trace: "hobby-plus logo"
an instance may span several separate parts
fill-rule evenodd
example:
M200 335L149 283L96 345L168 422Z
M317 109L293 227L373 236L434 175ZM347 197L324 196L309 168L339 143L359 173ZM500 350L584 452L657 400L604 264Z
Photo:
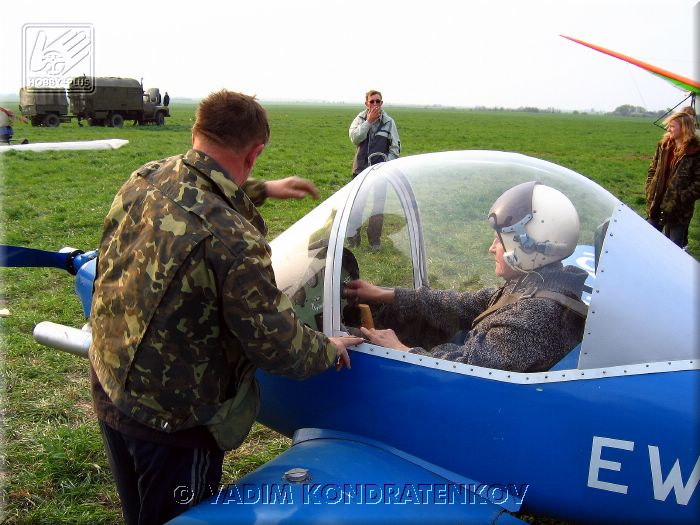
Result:
M94 31L91 24L77 23L57 24L24 24L23 29L22 53L23 73L23 86L37 88L67 88L72 78L80 76L91 78L94 72Z

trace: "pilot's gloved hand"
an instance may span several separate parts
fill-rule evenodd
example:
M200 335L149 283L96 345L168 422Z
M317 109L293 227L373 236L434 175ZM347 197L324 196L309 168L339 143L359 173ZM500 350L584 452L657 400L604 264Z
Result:
M382 288L360 279L348 282L343 291L345 297L349 300L356 303L369 303L390 304L394 302L394 290L389 288Z

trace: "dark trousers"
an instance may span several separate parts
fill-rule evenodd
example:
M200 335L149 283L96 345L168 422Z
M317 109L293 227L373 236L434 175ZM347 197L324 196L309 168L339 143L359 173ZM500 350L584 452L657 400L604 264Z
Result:
M0 142L9 144L12 138L13 134L13 128L10 126L3 126L5 127L0 127Z
M169 446L129 437L100 421L100 426L108 459L120 498L126 525L159 525L175 517L200 501L217 493L222 474L224 452L217 448L193 448Z
M367 228L367 235L370 246L379 246L383 227L384 209L386 199L387 183L385 179L372 180L372 185L373 201ZM349 238L349 246L356 246L360 244L362 223L364 209L367 203L368 195L368 191L361 189L352 208L349 220L347 234Z
M677 245L682 248L686 246L688 242L689 225L677 224L669 224L663 225L654 219L648 218L647 222L654 226L659 231L663 233L673 242Z

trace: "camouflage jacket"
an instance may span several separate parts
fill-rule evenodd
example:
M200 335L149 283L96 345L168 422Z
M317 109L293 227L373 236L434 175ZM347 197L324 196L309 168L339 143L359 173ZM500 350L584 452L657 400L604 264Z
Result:
M647 216L664 224L689 224L693 215L695 202L700 198L700 143L695 139L690 141L684 153L670 162L673 145L672 141L660 141L657 147L656 152L648 171L645 189Z
M337 349L325 336L306 327L296 318L290 300L276 286L270 258L270 248L264 238L266 226L252 201L211 158L193 149L185 154L149 163L134 172L118 193L105 220L103 237L100 243L91 316L93 343L88 355L103 389L118 409L151 428L171 432L206 424L223 449L234 448L244 439L257 413L258 399L254 375L256 367L285 376L303 378L327 369L336 360ZM265 199L264 183L250 182L246 187L257 203Z

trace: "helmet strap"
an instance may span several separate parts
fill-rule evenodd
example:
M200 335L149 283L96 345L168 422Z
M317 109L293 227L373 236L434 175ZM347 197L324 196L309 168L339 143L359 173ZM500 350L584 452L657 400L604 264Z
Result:
M536 250L536 243L528 235L525 229L525 225L532 219L532 214L527 214L518 222L506 227L501 228L500 233L505 234L514 233L513 240L517 243L521 245L522 249L525 253L530 253Z

